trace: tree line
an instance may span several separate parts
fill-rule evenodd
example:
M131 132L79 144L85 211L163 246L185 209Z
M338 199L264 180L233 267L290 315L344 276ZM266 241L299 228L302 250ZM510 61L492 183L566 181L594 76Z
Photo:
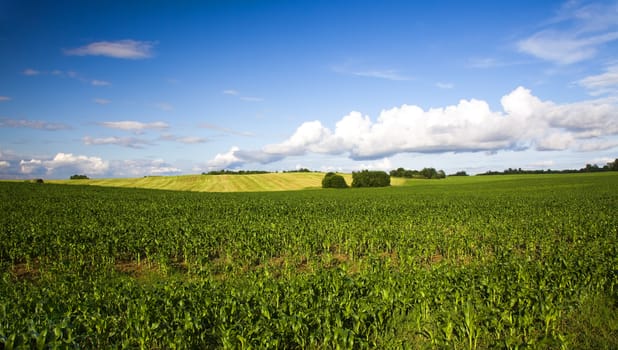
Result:
M488 171L478 175L503 175L526 174L550 174L573 173L586 173L599 172L614 171L618 171L618 157L612 162L608 162L605 166L601 167L596 164L586 164L585 168L576 169L554 170L549 169L543 170L526 170L519 168L516 169L512 168L508 168L501 172L497 171Z

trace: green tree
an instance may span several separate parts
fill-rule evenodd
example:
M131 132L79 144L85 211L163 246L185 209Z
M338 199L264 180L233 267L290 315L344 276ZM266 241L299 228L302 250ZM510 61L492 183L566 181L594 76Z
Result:
M347 188L348 186L343 176L330 172L324 176L324 177L322 181L322 188Z
M390 186L390 175L383 171L374 171L364 170L359 172L353 172L352 176L353 178L352 187L385 187Z

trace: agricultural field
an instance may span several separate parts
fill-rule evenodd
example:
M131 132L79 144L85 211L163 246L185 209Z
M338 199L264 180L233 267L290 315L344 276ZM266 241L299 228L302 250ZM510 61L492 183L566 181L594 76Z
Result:
M240 192L273 191L287 191L320 188L324 173L312 172L308 173L277 173L240 175L193 175L171 176L151 176L142 178L114 179L63 180L50 180L45 182L57 184L86 185L113 187L120 187L187 191L210 192ZM401 185L405 183L405 179L393 178L392 185ZM352 174L342 174L349 186L352 182Z
M455 177L440 180L408 180L387 188L375 188L226 193L172 191L78 185L0 182L0 348L156 348L415 349L447 348L452 349L521 348L544 349L617 349L618 343L618 173Z

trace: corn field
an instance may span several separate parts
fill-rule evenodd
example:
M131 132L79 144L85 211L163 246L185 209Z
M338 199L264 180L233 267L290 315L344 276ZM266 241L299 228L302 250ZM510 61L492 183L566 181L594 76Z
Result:
M0 349L28 348L253 349L448 349L523 348L542 349L618 349L618 173L595 174L494 176L425 181L411 180L404 186L386 188L239 193L201 193L6 182L0 183Z

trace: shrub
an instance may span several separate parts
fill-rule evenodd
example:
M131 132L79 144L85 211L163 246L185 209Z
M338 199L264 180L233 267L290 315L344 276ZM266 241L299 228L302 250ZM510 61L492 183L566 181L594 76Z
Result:
M72 180L89 179L89 177L85 175L80 175L77 174L70 176L71 181Z
M390 175L383 171L374 171L364 170L359 172L353 172L353 178L352 187L385 187L390 186Z
M324 177L322 181L322 187L325 188L347 188L348 186L343 176L335 174L336 173L328 172Z

